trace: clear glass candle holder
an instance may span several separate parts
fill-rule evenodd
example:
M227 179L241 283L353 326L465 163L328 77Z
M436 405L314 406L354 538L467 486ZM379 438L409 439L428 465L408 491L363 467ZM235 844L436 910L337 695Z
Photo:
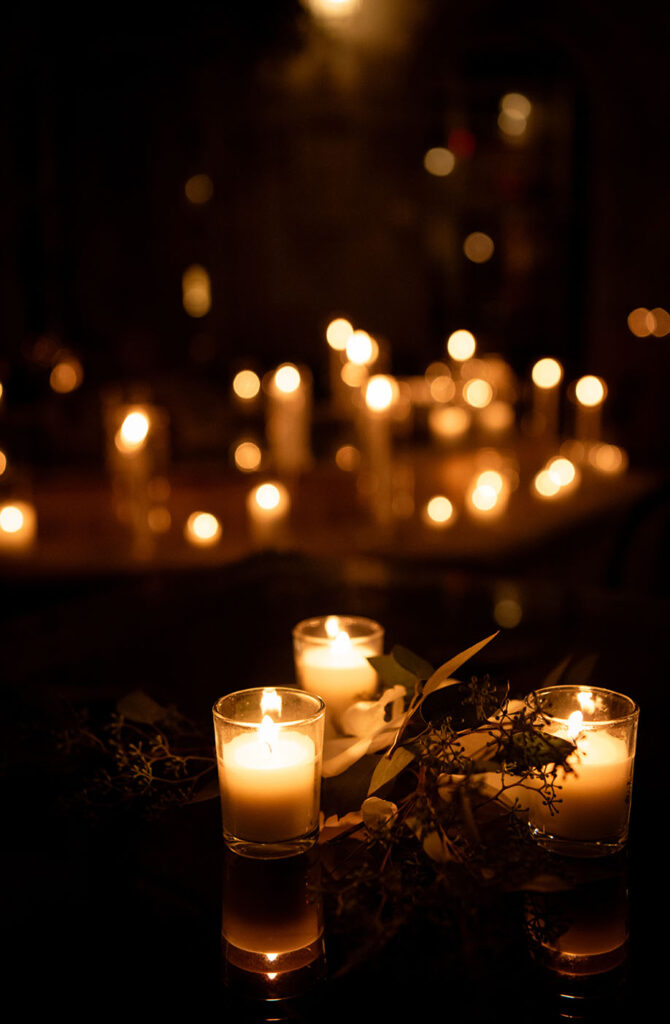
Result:
M639 707L631 698L605 689L585 685L551 687L537 690L527 698L527 703L542 714L542 730L576 744L576 749L568 761L572 771L557 767L553 799L548 800L537 791L530 800L529 821L532 836L547 849L570 856L592 857L616 853L625 845L628 836Z
M384 629L378 623L365 617L331 615L303 620L293 629L294 656L296 679L302 689L322 698L326 706L326 728L329 735L341 731L340 720L344 711L357 700L372 698L378 687L378 675L367 659L383 653Z
M213 709L224 840L232 850L247 857L274 858L293 856L310 848L317 839L325 711L325 704L319 697L291 688L255 688L230 694L219 699Z

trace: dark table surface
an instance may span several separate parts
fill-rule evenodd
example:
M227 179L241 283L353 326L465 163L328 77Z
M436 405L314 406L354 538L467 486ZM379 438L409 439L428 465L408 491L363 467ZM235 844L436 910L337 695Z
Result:
M291 629L302 617L335 612L368 615L386 626L387 649L400 642L436 664L493 631L493 608L501 593L514 594L523 611L519 626L504 630L478 658L472 669L508 679L516 696L530 692L565 656L581 662L590 682L632 695L641 708L631 839L619 864L630 896L631 942L624 977L592 1019L627 1019L640 997L662 992L661 941L654 936L664 894L662 751L665 637L669 602L646 592L490 574L387 559L354 558L329 561L288 554L268 554L216 569L11 579L6 585L1 640L4 656L4 782L7 909L4 917L11 943L8 977L21 994L26 1011L65 1009L76 1019L119 1007L135 1016L164 1011L214 1012L232 1020L263 1018L264 1010L222 987L220 939L223 854L218 803L215 799L139 813L115 809L85 814L80 797L89 782L87 757L62 747L63 730L85 719L94 731L124 695L139 688L164 705L173 704L194 722L206 748L211 736L210 707L220 694L247 686L293 684ZM329 976L294 1013L306 1020L340 1019L345 1015L405 1020L411 1012L424 1016L437 999L445 1020L562 1020L513 920L519 904L509 903L509 932L497 945L485 938L457 955L430 929L338 976L347 956L336 936L326 935Z

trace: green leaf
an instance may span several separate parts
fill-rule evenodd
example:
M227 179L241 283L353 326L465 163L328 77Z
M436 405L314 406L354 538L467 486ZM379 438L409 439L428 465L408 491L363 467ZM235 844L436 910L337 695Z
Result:
M358 811L367 795L370 781L381 756L366 754L344 772L338 775L324 778L322 784L321 808L326 818L333 814L341 817L352 811Z
M426 680L433 674L434 670L433 666L424 659L407 648L400 645L395 645L392 649L391 654L397 663L414 676L420 680Z
M377 672L384 687L389 688L396 685L402 685L408 692L412 693L416 687L418 680L417 676L402 666L395 658L393 654L387 654L376 656L372 656L367 659Z
M382 757L375 769L370 782L368 790L368 795L372 794L380 789L403 771L406 766L413 760L415 755L404 747L398 747L390 758Z
M430 677L426 683L423 692L423 698L427 697L431 693L445 686L450 685L450 677L466 662L476 654L493 639L498 635L499 631L496 632L483 640L473 645L464 651L452 658L437 669Z
M511 749L510 753L516 762L525 766L538 768L548 764L563 764L570 753L574 751L575 745L557 736L533 730L515 733L510 736Z

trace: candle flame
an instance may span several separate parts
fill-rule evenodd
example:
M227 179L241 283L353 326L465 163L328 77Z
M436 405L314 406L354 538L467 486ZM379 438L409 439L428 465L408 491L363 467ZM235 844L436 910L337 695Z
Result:
M341 653L350 650L352 646L351 640L349 635L345 630L340 630L337 634L333 642L333 650Z
M266 953L265 955L267 960L271 962L274 962L277 958L279 954L277 953Z
M265 716L272 712L281 713L282 707L282 698L274 688L264 688L261 700L261 713Z
M331 639L335 639L340 631L340 627L339 616L331 615L326 618L324 626L327 636Z
M570 714L567 727L568 733L572 740L576 740L579 734L582 730L583 720L583 712L578 710Z
M591 691L585 691L580 691L577 695L578 702L582 711L588 714L593 714L596 708L596 704Z
M277 740L279 732L279 727L278 723L273 722L269 715L265 714L259 727L258 734L260 743L267 747L268 756L272 757L273 747Z

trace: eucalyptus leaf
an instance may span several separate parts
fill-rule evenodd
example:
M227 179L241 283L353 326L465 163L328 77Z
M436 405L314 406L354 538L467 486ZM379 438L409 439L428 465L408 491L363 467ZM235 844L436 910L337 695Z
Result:
M541 685L544 688L558 685L562 678L571 660L571 656L565 658L547 674Z
M368 790L368 795L376 792L398 775L413 760L415 755L410 751L403 747L399 747L394 752L390 758L386 757L382 757L375 769L370 782Z
M391 654L397 663L414 676L420 680L427 680L434 672L433 666L424 659L407 648L400 645L395 645L392 649Z
M537 731L531 732L514 733L510 737L510 743L517 762L527 767L539 768L548 764L563 764L568 756L575 750L574 744L560 737Z
M584 656L572 664L565 673L562 680L562 685L590 685L593 671L598 660L598 653L591 653Z
M204 802L219 797L219 782L218 777L214 775L195 789L187 803L193 803Z
M452 675L466 662L476 654L493 639L498 635L499 631L497 631L483 640L473 645L455 656L441 666L430 676L423 690L423 697L426 697L439 688L450 684Z
M390 687L401 684L409 693L413 693L418 683L418 677L404 667L395 658L393 654L371 656L367 659L376 671L384 687Z
M152 725L166 718L170 710L162 706L142 690L136 690L119 699L116 706L117 712L125 718L140 723Z

